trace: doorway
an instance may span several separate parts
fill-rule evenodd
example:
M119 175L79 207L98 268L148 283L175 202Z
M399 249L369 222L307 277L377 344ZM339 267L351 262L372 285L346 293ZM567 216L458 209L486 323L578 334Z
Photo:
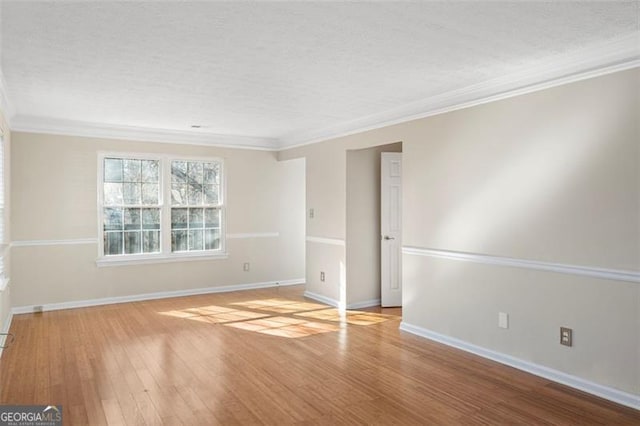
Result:
M402 149L402 142L390 144L363 149L347 151L346 202L346 249L345 253L346 275L346 307L350 309L358 309L371 306L381 306L381 250L382 246L381 231L381 160L383 152L401 153Z

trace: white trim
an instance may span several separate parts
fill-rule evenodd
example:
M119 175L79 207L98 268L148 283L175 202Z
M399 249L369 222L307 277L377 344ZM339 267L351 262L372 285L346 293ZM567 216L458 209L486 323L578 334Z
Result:
M261 233L239 233L227 234L227 239L239 239L260 238L264 238L279 237L279 232L263 232Z
M276 287L281 286L296 285L304 282L304 279L291 279L293 280L270 281L253 283L191 289L167 291L132 295L73 301L46 304L42 305L31 305L12 308L12 314L18 314L33 313L36 306L42 306L42 311L50 311L79 308L115 304L169 298L197 295L229 292Z
M359 309L371 307L379 307L381 304L381 299L370 299L372 300L368 300L347 304L347 309Z
M529 260L480 254L461 252L446 250L424 248L404 246L402 249L402 254L423 256L478 263L485 264L515 267L568 274L587 276L597 278L621 281L640 283L640 271L618 270L584 266Z
M0 110L2 111L4 118L10 129L15 115L15 111L11 102L8 96L7 89L7 84L0 66Z
M345 122L326 128L286 135L280 139L279 150L295 148L337 138L462 109L550 88L633 68L640 66L640 50L636 32L628 35L555 58L512 74L502 76L480 83L447 92L380 113Z
M298 278L296 279L292 279L286 280L276 281L276 286L290 286L303 284L307 283L305 278Z
M213 253L204 251L200 252L184 252L168 254L132 255L107 256L96 259L96 265L101 268L103 267L124 266L152 264L194 261L223 260L228 259L228 254L217 252Z
M308 291L305 291L303 295L304 297L323 303L333 307L338 308L339 306L339 301L333 299L319 294Z
M341 239L328 238L311 236L306 236L306 241L308 242L312 242L325 244L341 246L345 246L345 240Z
M101 266L128 265L171 262L187 260L202 260L220 258L227 258L226 245L226 168L224 158L208 156L181 156L154 153L148 154L99 151L97 155L97 168L98 172L97 185L97 229L98 237L97 257L96 265ZM216 250L179 253L173 253L171 247L171 212L174 207L171 202L172 177L171 172L172 163L177 161L204 163L217 163L220 172L219 193L219 199L217 204L185 205L179 207L213 207L220 210L220 247ZM159 253L131 254L125 254L114 256L105 256L103 241L105 233L102 226L104 209L108 207L157 208L160 212L160 230L161 240ZM104 204L104 162L106 158L136 159L157 161L159 168L159 178L158 183L160 191L157 205L120 205L112 206Z
M13 131L131 140L179 144L200 145L228 148L279 151L298 147L444 113L554 87L633 68L640 66L640 53L636 32L567 54L562 54L514 73L407 104L391 110L345 122L330 127L285 135L279 139L273 138L207 133L201 130L191 130L161 129L88 122L21 115L14 116L14 112L6 97L6 85L0 69L0 107L5 109L5 117Z
M547 379L609 400L635 409L640 409L640 396L632 394L599 384L553 369L485 348L417 326L402 321L400 325L400 330L434 341L486 358Z
M65 245L69 245L98 244L98 238L78 238L76 239L52 240L30 240L14 241L10 244L6 244L6 248L13 247L38 246ZM239 239L262 238L267 238L278 237L280 236L279 232L264 232L260 233L241 233L227 234L227 239Z
M0 331L0 333L9 333L10 331L10 327L12 322L13 316L13 312L10 308L10 310L5 320L2 328ZM0 358L1 358L3 350L3 349L4 348L0 347ZM5 346L4 345L6 341L6 336L2 343L0 346Z
M0 275L0 293L4 292L9 286L10 280L9 278L5 277L2 275Z
M79 238L77 239L48 240L30 240L14 241L10 244L12 248L13 247L40 246L67 245L74 245L95 244L99 243L97 238Z
M188 145L200 145L224 148L245 149L275 151L277 147L277 139L236 135L223 135L194 130L183 130L151 128L67 120L32 116L18 115L12 121L11 131L76 136L165 143Z

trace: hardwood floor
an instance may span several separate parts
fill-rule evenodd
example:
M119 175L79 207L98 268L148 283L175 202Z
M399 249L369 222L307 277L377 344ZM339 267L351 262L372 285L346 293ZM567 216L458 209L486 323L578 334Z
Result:
M640 424L640 412L635 411L491 361L399 331L400 309L364 310L342 318L332 309L303 299L301 286L178 298L14 316L11 331L17 338L0 359L0 404L62 404L65 424L328 424Z

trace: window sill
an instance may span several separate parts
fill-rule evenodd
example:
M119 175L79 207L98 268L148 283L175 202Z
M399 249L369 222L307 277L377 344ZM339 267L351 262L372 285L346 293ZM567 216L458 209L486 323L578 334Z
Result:
M99 267L124 266L129 265L138 265L164 263L195 261L217 260L228 259L228 253L205 253L200 252L196 253L185 253L166 255L140 256L129 256L107 257L98 258L95 264Z

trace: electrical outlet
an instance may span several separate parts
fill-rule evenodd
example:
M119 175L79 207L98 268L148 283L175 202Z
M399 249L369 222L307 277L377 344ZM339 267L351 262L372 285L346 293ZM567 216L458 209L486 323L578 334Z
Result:
M565 327L561 327L560 330L560 344L563 345L571 347L572 345L572 329Z
M309 218L312 219L314 218L314 210L315 209L311 208L309 210Z
M243 264L243 271L250 271L250 264L251 263L247 262Z
M325 281L325 274L324 272L320 272L320 281L323 282Z
M503 312L499 312L498 319L498 326L499 328L508 329L508 314Z

